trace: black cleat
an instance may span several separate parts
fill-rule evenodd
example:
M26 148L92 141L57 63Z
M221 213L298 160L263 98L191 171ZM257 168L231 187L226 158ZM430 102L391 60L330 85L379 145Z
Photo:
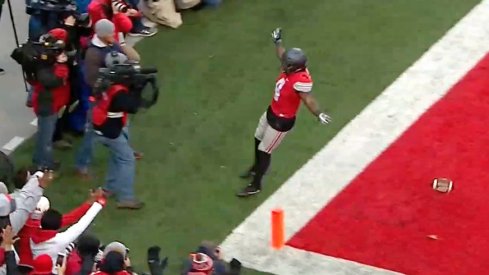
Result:
M236 194L239 197L248 197L257 194L261 191L261 189L254 186L250 184L251 185L249 185L241 191Z

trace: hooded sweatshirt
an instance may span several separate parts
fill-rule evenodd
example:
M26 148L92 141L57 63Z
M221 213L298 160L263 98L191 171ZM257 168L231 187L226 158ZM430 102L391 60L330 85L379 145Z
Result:
M19 265L32 266L33 258L30 243L31 237L38 234L37 232L41 230L41 225L40 220L43 214L33 215L37 213L33 213L27 221L25 225L22 229L18 234L19 239L18 243L19 251L19 259L20 257ZM79 220L90 208L91 204L85 203L68 213L62 216L62 228L69 226L73 224Z
M85 215L75 224L70 227L65 231L61 233L55 230L39 230L31 237L31 248L34 258L42 254L48 254L51 258L53 262L53 266L55 266L57 254L63 252L69 244L73 242L85 231L96 216L103 208L102 204L95 201ZM57 271L53 269L53 274Z

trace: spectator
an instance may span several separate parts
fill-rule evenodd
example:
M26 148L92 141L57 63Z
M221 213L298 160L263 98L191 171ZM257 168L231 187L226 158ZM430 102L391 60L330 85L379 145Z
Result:
M62 224L62 216L58 211L51 209L45 212L41 220L41 230L37 231L35 235L32 236L31 248L34 257L44 254L49 255L54 266L58 253L63 252L68 245L73 242L82 234L105 205L105 198L101 196L92 205L85 215L75 224L70 227L65 231L61 233L58 232Z
M18 170L17 171L13 179L14 186L14 190L11 195L11 196L15 198L19 193L29 179L31 175L29 170L26 168L22 168Z
M20 238L18 246L19 248L19 259L20 257L19 265L26 266L32 265L33 258L30 243L31 237L38 234L37 232L41 229L41 221L43 213L47 211L50 207L49 199L42 197L38 204L36 211L33 212L23 228L19 233L18 236ZM97 191L91 192L89 198L81 205L70 212L62 216L61 228L64 228L78 222L83 215L85 215L92 205L102 194L101 190Z
M100 266L99 271L94 273L94 275L131 275L131 271L127 271L128 269L131 270L130 261L128 257L124 258L122 254L116 251L110 251L104 258Z
M111 252L116 252L122 255L122 256L124 260L124 270L132 274L133 272L129 256L129 250L123 243L119 242L113 242L104 247L102 256L104 260Z
M147 261L150 272L151 275L162 275L168 264L168 256L163 259L160 258L160 254L161 248L158 246L153 246L149 248L148 247L147 257Z
M46 254L41 254L34 259L33 264L33 270L28 274L31 275L49 275L53 274L53 263L50 256Z
M123 243L119 242L112 242L105 246L105 247L103 251L103 257L105 257L109 252L113 251L118 252L122 254L124 258L127 258L129 253L129 250Z
M12 231L12 227L8 225L3 229L1 237L2 237L1 247L3 251L1 252L4 253L3 258L1 261L2 263L5 262L6 266L6 274L9 275L14 275L18 274L17 267L16 259L13 244L14 246L15 240L15 236Z
M14 198L10 197L7 193L0 194L0 228L6 228L6 226L11 226L13 235L17 234L19 230L23 227L28 217L34 210L42 194L44 189L48 186L52 179L52 176L48 173L37 172L32 176L30 177L27 183L18 193ZM0 274L5 274L6 267L4 259L4 248L0 252Z
M95 263L95 258L99 251L100 242L95 236L88 234L83 234L78 240L75 250L68 255L67 260L65 272L66 275L86 275L92 273Z
M132 9L136 10L138 13L131 16L131 19L133 26L130 32L129 33L130 36L149 37L155 35L157 32L157 30L149 27L145 26L142 21L142 16L138 9L138 6L140 1L138 0L127 0L127 1Z
M13 200L15 200L15 205L14 209L6 205L11 203L12 199L11 199L4 195L8 199L3 201L3 205L0 200L0 211L5 214L0 213L0 216L5 216L6 211L5 210L10 208L10 215L8 215L8 221L12 227L14 234L18 234L31 214L35 209L39 201L43 194L45 188L47 188L54 178L51 172L37 172L31 176L27 182L23 187L16 195Z
M182 275L213 275L214 273L214 263L211 257L204 253L192 253L188 261L188 267L184 269ZM224 273L220 273L218 274L222 274Z
M198 248L194 253L191 253L189 258L184 261L182 275L226 275L230 273L235 274L239 274L240 264L238 269L236 266L237 260L233 259L230 271L229 272L226 264L222 259L220 248L214 244L205 240Z
M33 163L40 169L44 169L57 170L59 167L59 163L55 162L53 157L52 142L54 132L59 114L63 112L69 102L70 92L70 87L68 79L69 75L69 69L67 63L68 59L63 47L67 41L67 33L65 29L52 29L45 38L46 42L49 43L45 51L52 51L53 60L48 59L44 65L37 71L37 81L33 83L33 93L32 98L33 108L38 120L38 127L35 151L33 157Z

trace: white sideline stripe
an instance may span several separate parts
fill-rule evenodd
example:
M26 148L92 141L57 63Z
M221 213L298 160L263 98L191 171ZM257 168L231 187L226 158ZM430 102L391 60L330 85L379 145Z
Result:
M343 274L384 274L390 271L383 271L369 266L311 253L288 247L284 251L276 252L269 247L270 233L270 211L278 206L285 210L286 238L290 238L297 232L346 186L373 160L404 132L413 122L438 100L481 59L489 48L489 0L484 0L451 29L416 62L354 119L333 139L278 189L274 194L259 207L227 237L221 246L227 260L234 257L240 260L244 266L262 271L283 275L292 274L326 274L330 275Z
M31 121L30 125L37 127L37 118L36 118L34 119L32 120L34 121Z
M12 151L16 149L25 139L25 138L17 136L15 136L7 143L1 148L5 150Z

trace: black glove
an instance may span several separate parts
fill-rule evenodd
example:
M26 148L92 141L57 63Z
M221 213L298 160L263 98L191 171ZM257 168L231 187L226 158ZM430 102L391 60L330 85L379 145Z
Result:
M147 260L151 275L163 275L163 271L164 271L168 264L168 257L166 257L162 260L160 260L160 254L161 248L158 246L153 246L148 249L148 253Z

